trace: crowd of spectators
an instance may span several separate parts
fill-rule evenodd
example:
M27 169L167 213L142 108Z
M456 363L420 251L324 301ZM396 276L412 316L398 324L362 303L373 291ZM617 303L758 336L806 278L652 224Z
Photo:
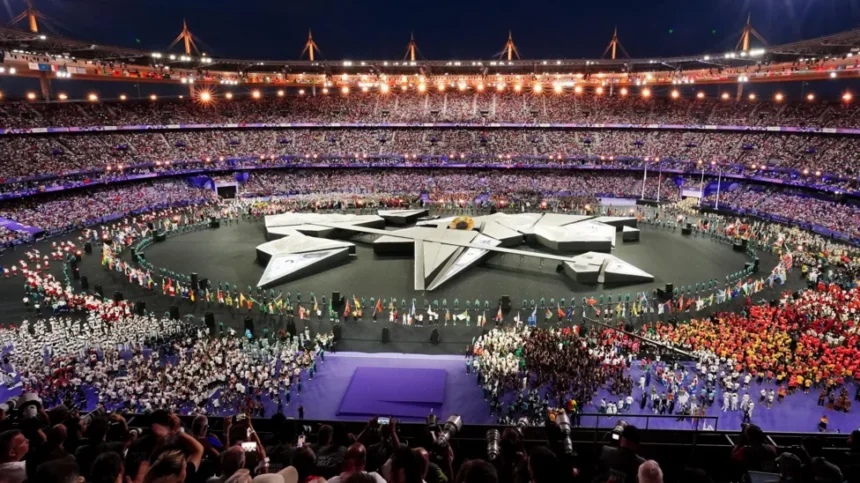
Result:
M409 170L354 170L347 172L336 170L308 170L274 171L253 173L240 189L247 195L338 193L362 195L369 194L386 194L410 196L427 194L430 201L444 201L454 199L472 204L479 195L490 194L509 198L518 198L533 194L551 197L558 194L595 197L599 196L637 198L643 196L642 177L635 174L625 174L582 172L561 172L547 173L523 171L510 171L424 170L413 169ZM660 184L660 200L675 201L679 199L677 186L670 180L659 181L656 176L645 180L645 199L656 199L658 184Z
M818 172L853 177L858 159L858 141L849 136L827 136L812 134L751 133L650 130L610 130L461 129L435 130L413 128L387 129L297 129L221 130L73 134L0 136L0 179L7 183L24 178L62 175L73 179L81 171L101 170L88 177L106 178L134 174L135 170L166 171L188 164L222 166L227 159L246 158L249 165L271 162L282 163L284 157L299 158L305 163L331 162L332 157L386 164L420 159L424 162L507 163L511 164L592 165L608 168L657 168L701 171L700 160L710 173L761 175L789 180L812 177ZM51 186L51 180L42 180L41 185ZM13 191L14 186L4 186L3 191Z
M787 221L817 226L856 238L860 233L860 207L848 202L840 202L833 199L816 197L812 194L790 189L781 189L760 185L739 184L728 190L721 191L719 197L719 208L741 210L748 213L775 216ZM705 198L706 205L714 205L716 201L716 192Z
M128 184L78 191L8 202L0 206L0 217L11 219L21 224L48 231L65 230L89 224L96 223L109 216L130 214L135 211L157 206L185 203L194 203L212 200L216 196L212 191L193 188L183 182L172 180L156 181L158 182Z
M649 97L610 95L557 95L507 91L476 93L430 90L423 95L412 92L326 94L255 99L249 97L203 103L192 100L176 100L81 103L6 103L0 110L0 128L21 129L39 127L149 125L179 124L340 122L371 123L397 122L404 123L447 122L469 123L506 122L527 124L545 122L573 123L702 124L736 125L747 126L854 127L859 109L852 103L824 102L752 102L715 99L672 99L668 97Z

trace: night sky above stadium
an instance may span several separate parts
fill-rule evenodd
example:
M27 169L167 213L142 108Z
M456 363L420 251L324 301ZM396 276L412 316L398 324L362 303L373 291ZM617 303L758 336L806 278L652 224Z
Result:
M157 50L165 49L181 29L182 18L186 18L193 33L205 42L208 54L215 56L297 59L310 27L325 59L395 59L403 57L410 32L414 31L423 58L440 59L490 58L502 49L510 28L523 58L563 58L600 57L617 24L621 41L632 57L663 56L732 50L748 13L752 13L753 26L772 43L782 43L824 35L856 27L860 21L860 0L670 0L558 1L528 2L508 0L429 1L367 0L266 1L262 0L35 0L37 7L54 20L61 34L99 42ZM4 0L7 15L24 10L24 0Z

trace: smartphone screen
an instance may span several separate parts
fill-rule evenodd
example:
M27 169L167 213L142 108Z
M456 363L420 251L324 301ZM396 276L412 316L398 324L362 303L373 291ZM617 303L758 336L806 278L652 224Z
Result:
M253 452L257 450L257 443L255 442L242 442L241 445L243 450L247 452Z
M302 435L298 437L297 447L301 448L303 445L305 441L305 437L306 436Z
M386 425L390 424L390 418L386 417L379 417L378 419L378 423L381 425Z

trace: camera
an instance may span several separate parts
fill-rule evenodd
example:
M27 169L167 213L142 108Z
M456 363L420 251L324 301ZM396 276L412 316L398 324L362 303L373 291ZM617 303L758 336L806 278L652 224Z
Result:
M610 434L613 445L618 445L625 427L628 425L624 420L620 420L613 428Z
M9 413L15 410L18 404L19 397L11 397L5 404L0 404L0 408L8 414Z
M42 399L35 393L30 392L22 394L18 399L17 406L21 418L30 418L37 417L39 411L42 407Z
M571 428L569 416L564 411L560 411L554 420L558 426L562 436L561 440L563 451L565 455L573 455L573 444L571 438Z
M100 407L81 417L81 424L85 426L89 426L95 419L104 418L106 415L106 411L104 407Z
M386 417L378 417L377 420L379 425L389 425L390 423L390 418Z
M487 450L487 458L490 462L494 461L499 457L501 450L500 444L501 436L498 430L492 429L486 432Z
M529 422L527 416L523 416L519 418L515 424L515 429L519 432L521 436L524 435L525 428L529 427Z
M439 448L445 448L449 445L450 440L454 438L463 425L462 418L458 415L451 415L442 428L440 434L437 436L436 443Z

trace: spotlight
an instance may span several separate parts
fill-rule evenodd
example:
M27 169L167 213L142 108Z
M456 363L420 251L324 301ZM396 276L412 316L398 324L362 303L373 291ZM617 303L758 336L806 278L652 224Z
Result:
M853 99L853 95L849 92L846 92L842 97L843 101L848 102L849 102Z
M725 93L722 93L721 97L723 100L727 100L731 97L730 96L727 92L723 92Z
M27 99L32 101L36 99L36 94L32 92L28 92L26 95Z
M515 92L520 92L522 88L523 87L519 84L516 84L514 87Z
M775 95L775 99L777 102L781 102L784 98L784 97L782 93L778 93Z
M151 94L149 97L151 101L155 101L157 100L157 96L155 94Z
M253 90L251 94L252 98L255 99L260 99L261 97L261 92L258 90Z
M280 97L284 97L285 95L285 91L282 89L281 89L277 91L277 96Z
M807 100L810 101L814 101L815 97L815 95L811 93L807 95Z
M554 92L558 94L562 93L562 86L559 84L555 84L553 88Z
M628 90L626 87L622 87L620 91L620 95L623 96L627 96L628 92Z
M207 91L202 91L200 95L200 100L203 102L209 102L211 99L211 94Z
M650 89L646 88L642 90L641 95L646 98L650 97L651 93Z
M389 92L389 88L388 84L382 84L380 87L381 92L383 93L387 93Z
M426 90L426 85L422 83L418 85L418 89L419 93L424 93Z
M343 86L341 90L342 94L347 95L345 94L349 94L350 90L348 86Z
M225 95L225 97L227 100L231 100L233 98L233 94L231 92L227 92Z
M59 100L67 100L68 98L67 94L63 93L60 93L58 96Z
M604 90L602 86L598 86L595 91L596 94L598 95L602 95L604 92Z
M674 90L672 91L671 92L671 96L674 100L675 99L679 98L680 94L679 91L675 90ZM643 94L644 96L644 91ZM646 95L645 97L647 97Z
M90 93L88 96L88 100L91 102L95 102L99 99L98 98L97 94L93 93ZM123 98L124 96L123 94L121 97L121 100L126 100Z
M542 85L540 84L535 84L533 87L533 92L538 93L540 93L542 90Z
M704 92L698 92L697 94L697 98L700 99L704 99L705 95Z
M578 85L577 84L574 88L574 93L576 94L580 94L584 91L583 90L582 86Z
M752 94L749 94L748 98L750 101L754 101L756 99L756 95L754 93L750 93Z

